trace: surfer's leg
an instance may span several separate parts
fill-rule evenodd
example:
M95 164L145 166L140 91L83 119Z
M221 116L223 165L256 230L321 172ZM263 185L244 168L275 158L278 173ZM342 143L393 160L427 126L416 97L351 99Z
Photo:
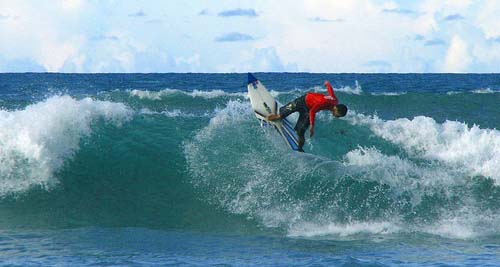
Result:
M294 129L297 133L298 137L298 151L303 152L303 146L305 142L305 133L308 128L310 124L309 119L309 114L306 110L301 110L300 113L297 123Z
M287 104L283 106L279 109L279 114L281 118L285 118L292 113L296 112L297 111L297 107L295 101L292 101Z
M305 131L301 131L300 134L298 131L298 150L296 151L303 152L304 152L303 147L303 146L305 142Z
M285 118L292 113L299 111L299 110L302 106L302 102L304 102L305 96L303 96L293 100L287 104L283 106L279 109L279 114L281 118Z

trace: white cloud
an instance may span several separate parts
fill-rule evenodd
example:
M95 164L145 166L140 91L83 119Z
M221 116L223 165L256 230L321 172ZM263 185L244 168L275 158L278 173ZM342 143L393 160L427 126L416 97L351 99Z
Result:
M500 43L493 41L500 37L500 2L492 0L477 1L463 0L425 0L420 2L365 0L340 1L320 0L314 1L296 0L284 6L282 2L261 0L234 2L214 2L209 4L189 1L180 3L160 2L61 0L51 3L26 0L2 2L0 9L0 55L2 55L1 70L44 69L51 71L99 72L232 71L287 71L336 72L377 72L384 71L405 72L468 71L497 72L500 64ZM199 16L200 10L210 10L211 15L227 10L257 10L258 16L226 19L218 16ZM237 42L215 42L216 38L230 32L245 33L255 38ZM160 22L154 24L128 15L140 11L149 19ZM445 19L453 15L460 20ZM441 44L431 46L424 44Z
M445 72L450 72L454 73L459 72L464 72L468 71L468 67L472 62L472 58L469 52L468 48L467 43L463 40L456 34L452 39L450 45L446 54L445 64L443 70Z
M500 36L500 21L499 17L500 11L500 2L493 0L488 0L490 1L485 1L485 3L480 9L477 16L476 22L478 26L482 29L486 36L486 38L495 38Z
M226 63L219 66L217 70L221 72L276 72L293 71L297 71L296 66L292 64L285 65L280 58L277 53L275 48L271 47L261 48L255 49L250 52L248 51L243 51L238 60L233 63Z
M80 38L76 38L73 40L62 43L56 39L41 36L39 40L41 44L41 53L35 56L35 57L47 71L52 72L56 72L61 71L62 67L68 59L78 53L79 46L81 41Z
M80 8L83 4L84 0L62 0L61 3L62 8L68 10L76 10Z

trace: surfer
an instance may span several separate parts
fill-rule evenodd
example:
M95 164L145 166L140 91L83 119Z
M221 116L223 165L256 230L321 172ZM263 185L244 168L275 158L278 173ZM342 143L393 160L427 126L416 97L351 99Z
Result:
M273 121L285 118L295 112L299 112L299 117L294 128L299 138L298 143L298 151L303 152L303 146L305 142L305 133L308 127L311 126L309 131L311 138L314 134L314 125L316 113L322 110L330 110L333 116L337 118L345 116L347 112L347 106L342 104L338 104L338 100L329 81L325 81L324 85L327 89L329 95L325 95L318 93L313 93L309 92L302 96L293 100L279 109L279 114L272 114L267 117L268 121Z

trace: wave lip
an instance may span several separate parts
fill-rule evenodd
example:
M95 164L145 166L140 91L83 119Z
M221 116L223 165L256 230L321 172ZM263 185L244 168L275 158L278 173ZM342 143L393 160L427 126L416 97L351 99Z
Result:
M79 148L79 143L82 137L91 135L91 124L98 119L103 119L108 122L118 125L129 119L133 113L128 107L121 103L94 100L89 97L79 100L66 96L54 96L40 102L28 106L24 109L14 111L0 110L0 137L0 197L10 193L25 191L32 186L37 185L47 187L58 182L52 177L54 172L62 167L66 159L71 159Z

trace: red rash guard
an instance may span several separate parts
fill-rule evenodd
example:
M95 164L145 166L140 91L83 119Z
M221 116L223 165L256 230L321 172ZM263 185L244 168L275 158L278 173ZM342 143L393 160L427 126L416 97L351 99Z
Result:
M331 110L334 106L338 104L338 100L336 96L330 83L328 81L325 85L329 95L325 95L317 93L307 93L305 100L306 105L309 110L309 116L311 127L315 126L314 125L315 117L316 112L323 110Z

